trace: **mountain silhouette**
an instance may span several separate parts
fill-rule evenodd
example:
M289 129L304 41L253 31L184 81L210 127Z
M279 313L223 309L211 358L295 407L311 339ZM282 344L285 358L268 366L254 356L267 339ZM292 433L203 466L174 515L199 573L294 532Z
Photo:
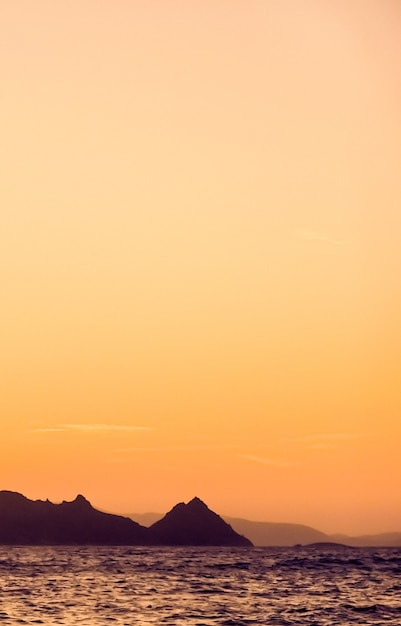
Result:
M178 504L160 520L153 524L149 529L153 543L160 545L186 545L209 546L215 545L238 546L252 546L251 542L243 536L237 533L218 515L209 509L199 498L195 497L188 504L182 503Z
M268 522L258 522L237 518L225 518L224 519L229 522L236 531L247 536L251 540L254 545L263 546L292 546L296 544L306 544L329 540L329 536L318 530L311 527L299 524Z
M324 533L312 527L300 524L291 523L261 522L227 516L222 516L223 520L227 522L239 535L244 535L256 546L278 546L282 547L298 545L307 545L315 543L328 542L340 543L357 547L386 547L401 547L401 532L392 532L377 534L357 536L353 536L342 534L336 534L332 535ZM127 516L143 525L149 527L164 516L160 513L153 512L151 513L132 513Z
M330 540L330 536L314 528L300 524L267 522L260 522L239 518L235 518L228 516L222 516L222 519L233 528L235 532L248 538L254 546L292 546L296 544L307 544L315 542ZM133 513L127 516L144 526L149 527L162 519L164 514L153 512L139 514Z
M74 501L54 504L49 501L33 501L18 493L7 491L0 491L0 545L139 545L187 545L252 546L251 542L238 534L215 513L209 510L207 506L196 497L188 505L179 504L160 521L149 529L126 517L107 513L96 510L84 496L78 495Z
M49 501L33 501L20 494L3 490L0 494L0 544L13 545L69 545L73 544L116 545L148 545L148 530L137 523L127 518L98 511L80 494L72 503L64 501L60 504L54 504Z

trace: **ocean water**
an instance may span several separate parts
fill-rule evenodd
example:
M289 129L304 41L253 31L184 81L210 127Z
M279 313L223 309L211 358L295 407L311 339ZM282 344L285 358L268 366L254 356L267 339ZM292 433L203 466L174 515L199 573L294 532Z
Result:
M327 547L301 548L257 548L253 549L201 548L51 547L0 547L0 624L33 624L86 626L111 624L117 626L168 624L194 626L297 625L329 626L359 624L383 624L401 626L401 549L346 548L335 550Z

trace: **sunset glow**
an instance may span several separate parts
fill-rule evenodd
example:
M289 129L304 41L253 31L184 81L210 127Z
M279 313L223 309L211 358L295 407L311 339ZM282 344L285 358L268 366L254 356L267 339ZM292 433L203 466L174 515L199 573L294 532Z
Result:
M6 0L1 7L2 144L1 155L0 463L1 489L17 490L30 498L69 500L81 492L100 509L121 513L161 511L197 495L220 514L257 520L304 523L326 532L366 533L401 530L401 332L401 114L401 5L398 0L203 0L100 0Z

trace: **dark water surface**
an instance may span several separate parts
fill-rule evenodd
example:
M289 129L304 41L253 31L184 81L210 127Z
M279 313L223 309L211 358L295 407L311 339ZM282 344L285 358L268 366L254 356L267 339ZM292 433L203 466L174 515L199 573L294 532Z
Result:
M401 625L401 549L391 548L334 549L321 547L307 548L258 548L252 549L210 548L138 548L60 547L54 548L0 547L0 624L93 625L107 624L124 625L170 624L192 626L210 625L239 626L252 624L329 626L359 624L367 625L376 624Z

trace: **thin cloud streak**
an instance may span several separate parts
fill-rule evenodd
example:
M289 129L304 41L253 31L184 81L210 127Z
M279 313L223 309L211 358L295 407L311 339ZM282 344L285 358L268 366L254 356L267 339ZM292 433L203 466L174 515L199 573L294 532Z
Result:
M30 430L29 432L43 433L76 431L83 432L117 432L148 431L155 430L151 427L131 425L94 424L60 424L53 428L39 428Z
M304 444L315 444L317 445L326 443L330 443L338 441L351 441L355 440L362 439L368 436L367 434L353 433L328 433L324 434L320 434L312 435L301 437L284 437L280 438L280 441L285 443Z
M295 467L295 463L290 462L282 460L265 458L252 455L240 454L239 453L238 457L252 462L272 467L279 469L289 469Z
M149 431L154 429L146 426L128 425L99 424L98 424L63 424L59 426L66 429L66 430L93 431Z
M60 432L64 432L64 429L62 428L35 428L37 429L32 429L25 432L34 433L47 433Z
M191 451L232 450L237 448L237 446L223 445L214 444L206 445L194 445L172 446L160 447L135 447L121 448L113 450L113 452L118 453L141 452L164 452Z

